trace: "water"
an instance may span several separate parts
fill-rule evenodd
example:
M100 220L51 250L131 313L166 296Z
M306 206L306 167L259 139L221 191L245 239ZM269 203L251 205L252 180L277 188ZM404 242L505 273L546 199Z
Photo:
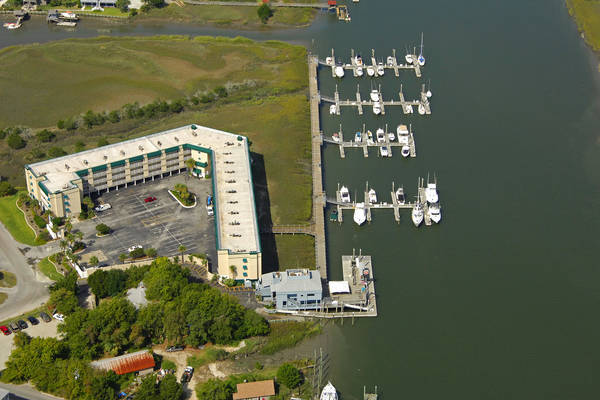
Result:
M274 38L302 43L325 58L333 45L337 55L348 60L351 47L367 57L374 46L379 57L387 56L395 46L401 56L406 45L418 45L421 30L425 33L427 64L421 82L407 71L398 79L387 76L381 81L384 97L396 96L401 82L407 98L417 98L419 83L431 81L433 115L404 117L396 107L387 107L387 116L375 118L367 108L362 119L352 109L344 109L341 117L329 116L326 106L321 128L331 134L342 123L347 136L366 122L368 128L412 122L417 146L417 159L406 160L397 155L384 161L373 152L364 160L361 151L348 149L342 161L335 146L324 147L325 182L328 194L333 195L338 181L361 192L367 179L382 198L387 197L393 182L403 185L408 196L415 196L417 177L436 172L444 214L441 226L414 228L407 212L398 226L389 211L374 212L371 225L355 228L348 213L344 225L328 223L328 260L333 278L341 276L340 256L358 248L373 256L380 317L334 327L327 337L332 362L329 377L346 399L360 399L363 385L378 385L385 399L593 399L599 390L596 368L600 360L599 337L600 274L594 252L600 232L600 158L598 131L600 112L597 58L584 46L561 0L482 2L472 0L407 2L363 0L358 6L350 5L353 22L345 25L323 15L309 29L268 32L227 31L175 24L141 24L111 29L110 34L143 34L160 33L244 35L260 40ZM45 25L28 22L19 33L1 32L0 46L60 38L69 34L50 33ZM359 81L364 96L368 93L370 80L347 77L340 84L341 98L351 98ZM331 95L336 83L326 68L321 73L321 93ZM75 36L94 36L98 30L85 22Z

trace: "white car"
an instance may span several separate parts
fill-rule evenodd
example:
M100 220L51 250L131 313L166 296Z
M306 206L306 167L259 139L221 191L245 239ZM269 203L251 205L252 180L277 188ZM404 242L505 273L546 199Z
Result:
M63 315L59 313L54 313L53 315L53 319L54 318L59 321L63 322L65 318L64 315Z
M111 205L108 203L104 203L94 208L95 211L100 212L105 211L111 208Z
M128 252L131 252L139 248L140 249L143 247L140 245L134 245L129 248L128 247Z

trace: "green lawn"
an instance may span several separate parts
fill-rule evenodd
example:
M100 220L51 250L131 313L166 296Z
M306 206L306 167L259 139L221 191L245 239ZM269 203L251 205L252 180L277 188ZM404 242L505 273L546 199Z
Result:
M48 257L47 257L43 259L38 263L38 267L41 272L49 278L55 281L57 281L64 276L58 272L53 264L48 259Z
M600 0L566 0L567 7L569 8L569 13L574 17L580 31L584 33L586 42L596 51L600 51Z
M12 273L7 271L0 270L0 287L6 287L10 288L15 286L17 282L16 276Z
M0 306L8 297L9 296L5 293L0 292Z
M0 198L0 220L13 237L18 242L32 246L35 246L35 233L26 223L23 213L16 205L18 194L11 196L7 196Z
M279 264L279 269L282 270L293 268L307 268L314 269L316 264L315 257L315 242L313 236L303 235L275 235Z

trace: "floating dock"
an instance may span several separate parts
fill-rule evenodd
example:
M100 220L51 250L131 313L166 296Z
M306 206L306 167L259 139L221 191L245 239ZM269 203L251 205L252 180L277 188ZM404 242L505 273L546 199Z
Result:
M384 71L387 70L393 71L395 76L399 78L401 70L413 70L417 78L422 77L422 66L420 66L418 62L408 63L398 63L395 49L392 49L392 55L380 60L383 65ZM377 60L375 56L375 50L371 49L370 66L376 69L373 76L369 76L366 72L361 75L356 74L356 69L363 68L365 71L368 65L364 62L362 66L356 64L354 51L352 48L351 53L351 63L342 63L340 66L347 71L352 71L354 77L372 77L374 78L383 76L377 73ZM320 65L332 67L332 69L336 66L334 49L331 50L331 62L319 60ZM418 56L413 54L408 54L413 60L417 60Z

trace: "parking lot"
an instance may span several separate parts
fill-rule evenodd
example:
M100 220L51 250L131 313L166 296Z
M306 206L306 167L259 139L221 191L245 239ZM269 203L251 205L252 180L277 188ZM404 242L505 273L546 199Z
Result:
M159 256L170 256L180 254L178 248L182 245L186 247L185 253L206 253L211 261L216 263L216 256L214 228L214 217L207 215L205 204L207 195L212 192L212 184L210 180L193 178L182 174L105 193L94 199L100 203L109 203L112 207L108 210L97 213L97 217L91 220L78 223L73 227L82 231L87 248L82 255L82 260L86 259L86 254L95 253L103 265L120 264L119 255L123 253L128 254L128 248L135 245L141 245L144 249L153 248L157 250ZM184 208L167 192L178 183L186 184L190 192L195 193L197 200L197 206L188 210ZM101 223L108 225L113 230L110 235L103 237L95 237L95 226ZM150 202L143 201L150 196L157 199Z
M57 330L58 321L54 319L47 323L42 321L40 318L36 318L40 321L38 325L32 325L29 321L25 321L29 327L22 331L31 336L42 337L58 337ZM8 361L9 356L13 348L13 339L15 335L14 333L6 336L0 333L0 370L4 369L6 361ZM37 313L35 316L38 317Z

